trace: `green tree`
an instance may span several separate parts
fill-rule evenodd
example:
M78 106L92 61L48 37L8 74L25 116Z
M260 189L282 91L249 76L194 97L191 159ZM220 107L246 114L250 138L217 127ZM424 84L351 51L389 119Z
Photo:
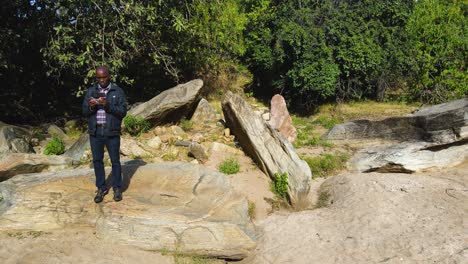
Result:
M271 1L268 8L264 9L265 14L249 24L251 32L247 36L248 50L246 60L255 76L255 85L257 93L269 96L273 93L282 93L291 101L298 102L300 106L308 109L323 101L339 98L345 99L382 98L385 91L394 82L404 82L401 75L404 71L404 35L402 30L411 11L413 1L305 1ZM259 9L264 6L250 5Z
M414 12L406 25L406 29L410 38L410 45L411 47L409 55L412 77L410 84L410 92L414 100L432 103L438 103L468 95L468 75L467 70L468 34L467 19L468 5L466 1L424 0L416 3Z
M54 33L46 47L42 49L46 62L49 67L49 74L59 78L63 72L68 72L77 76L85 76L85 82L80 85L77 91L78 95L82 94L87 85L93 82L95 66L106 64L110 66L113 72L113 76L121 83L131 85L135 81L128 72L128 68L131 63L151 60L153 64L162 65L167 73L177 80L179 72L175 67L172 57L166 53L168 48L162 40L162 26L167 18L158 15L161 8L166 7L154 2L144 3L140 1L112 1L99 2L90 0L86 1L62 0L64 1L52 1L53 7L56 11L57 25L53 27Z

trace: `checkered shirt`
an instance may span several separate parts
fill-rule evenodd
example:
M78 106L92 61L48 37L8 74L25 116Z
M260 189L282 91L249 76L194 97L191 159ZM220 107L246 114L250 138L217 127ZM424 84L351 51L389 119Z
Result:
M98 109L96 114L97 122L98 125L102 125L106 124L106 113L104 109ZM109 85L105 88L100 87L100 85L98 85L99 93L105 93L107 96L107 93L109 90L111 86L110 82Z

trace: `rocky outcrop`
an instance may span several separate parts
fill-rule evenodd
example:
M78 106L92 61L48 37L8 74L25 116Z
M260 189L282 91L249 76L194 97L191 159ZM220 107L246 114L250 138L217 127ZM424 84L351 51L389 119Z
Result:
M203 81L199 79L196 79L164 91L150 100L135 107L128 111L128 114L134 116L143 118L149 121L154 125L163 124L178 121L183 117L187 117L191 116L201 96L201 89L203 86Z
M431 144L424 142L411 143L407 142L393 145L388 145L372 147L358 151L348 162L348 167L351 171L366 172L390 172L411 173L447 167L452 167L460 164L468 159L468 140L464 140L455 143L442 145L438 144Z
M233 191L226 175L208 169L201 166L178 162L141 165L123 165L123 171L125 191L123 201L116 204L108 194L102 204L95 204L93 200L95 188L93 171L89 169L23 175L19 175L7 181L0 183L0 230L43 230L81 226L95 227L98 238L116 243L131 245L148 250L165 250L191 254L242 260L255 247L254 232L248 214L247 199Z
M466 222L468 209L467 178L459 178L455 175L440 174L432 177L422 175L394 174L349 174L337 176L327 179L323 186L322 202L328 198L328 207L310 211L306 211L285 215L278 215L268 218L260 225L264 232L253 257L242 262L243 264L250 263L292 263L429 263L465 263L468 255L466 244Z
M13 154L6 155L0 158L0 181L4 181L14 176L19 174L30 173L35 173L45 171L50 171L61 170L70 167L73 163L72 159L63 156L35 154L19 153L11 153Z
M287 173L288 177L289 193L289 198L293 206L302 207L301 203L305 201L305 197L309 189L309 184L311 177L311 172L306 162L299 158L291 144L277 134L275 130L265 123L261 117L255 114L249 105L239 96L228 92L223 100L222 105L223 112L226 120L226 124L237 138L244 151L253 158L260 168L274 180L276 177L277 173Z
M278 130L279 134L290 142L294 142L297 136L297 132L292 122L292 118L289 114L286 103L284 99L281 95L277 94L278 95L274 95L271 101L271 107L270 114L268 122L272 128Z
M454 142L468 137L468 98L462 99L421 109L409 115L400 117L393 117L381 120L357 120L334 126L326 135L326 139L335 141L342 140L353 140L379 138L384 139L393 139L403 141L412 140L442 143Z
M31 143L30 145L31 137L30 132L26 129L16 126L5 124L7 123L0 122L0 154L11 153L30 153L34 152Z

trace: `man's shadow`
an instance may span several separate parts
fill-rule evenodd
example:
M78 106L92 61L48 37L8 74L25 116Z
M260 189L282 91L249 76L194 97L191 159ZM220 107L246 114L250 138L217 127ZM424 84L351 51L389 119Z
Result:
M122 171L122 184L121 191L124 192L129 188L132 179L136 171L139 167L147 164L146 162L140 159L133 159L135 160L126 161L121 163ZM106 181L106 185L109 188L113 187L112 186L112 172L111 172L107 175Z

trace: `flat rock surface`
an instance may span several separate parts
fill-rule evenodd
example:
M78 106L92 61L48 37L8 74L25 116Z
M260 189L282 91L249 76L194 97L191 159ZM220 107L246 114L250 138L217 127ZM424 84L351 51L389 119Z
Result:
M249 218L247 200L233 190L226 176L198 165L177 162L124 166L124 201L117 203L112 201L112 191L101 204L95 204L92 199L94 195L94 175L92 170L86 169L69 171L18 175L7 181L0 183L0 231L29 230L48 230L77 227L95 227L96 235L107 243L127 244L148 250L160 250L179 251L184 253L236 259L246 257L249 251L255 247L253 239L254 231Z
M454 169L414 175L369 173L344 174L329 178L322 187L330 195L328 207L285 215L276 215L268 218L260 224L264 232L253 257L246 259L241 263L393 263L467 263L468 255L467 237L468 201L468 163Z

